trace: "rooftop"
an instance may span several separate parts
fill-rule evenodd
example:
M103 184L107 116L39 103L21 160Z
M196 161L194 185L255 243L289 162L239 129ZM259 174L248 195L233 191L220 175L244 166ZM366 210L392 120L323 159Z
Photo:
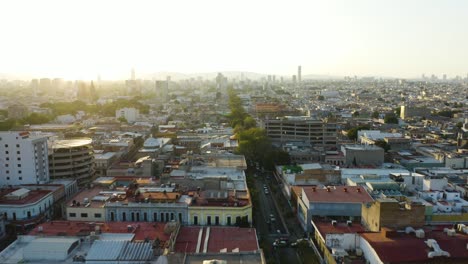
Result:
M307 187L303 187L304 192L310 202L315 203L365 203L373 201L372 197L362 187L352 186L334 186L325 188Z
M152 223L146 222L92 222L70 221L52 221L50 222L46 222L41 224L32 230L28 235L57 236L86 236L90 234L90 232L96 231L96 226L99 226L99 230L104 234L132 234L135 241L142 241L148 238L152 240L158 238L163 242L169 240L169 234L164 233L165 223L153 222ZM128 229L130 225L132 229Z
M257 241L256 232L254 228L224 227L193 227L182 227L179 232L178 236L176 240L175 249L176 252L186 253L218 253L224 250L227 252L231 252L236 249L240 252L255 251L259 249ZM198 240L200 235L202 239Z
M56 140L52 142L52 148L56 149L61 148L67 148L78 147L88 145L92 143L92 139L90 138L76 138L74 139L70 139Z
M318 230L322 236L323 237L325 237L327 233L328 234L340 234L361 233L366 232L366 229L359 223L361 222L353 222L349 225L345 222L338 222L338 220L334 226L331 222L331 221L332 220L328 221L313 219L313 224Z
M4 189L0 190L0 205L18 205L31 204L39 201L47 196L53 192L49 190L29 190L28 192L24 193L23 192L24 188L12 188L10 189ZM12 193L13 193L16 192L14 196L18 197L16 198L18 199L12 199ZM21 196L15 195L21 192L25 195L19 195Z
M384 228L383 231L376 233L364 233L360 235L368 241L384 263L428 263L431 259L427 256L431 249L424 243L429 239L435 239L442 250L450 253L450 257L440 257L439 263L457 261L468 261L468 251L466 248L468 241L468 234L457 233L453 236L448 236L443 230L444 227L429 227L424 228L425 234L425 238L419 238L412 234L407 234L404 232L393 232Z

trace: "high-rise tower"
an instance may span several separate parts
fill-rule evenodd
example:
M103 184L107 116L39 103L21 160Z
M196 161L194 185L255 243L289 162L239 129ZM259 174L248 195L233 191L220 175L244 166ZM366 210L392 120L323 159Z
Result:
M298 79L298 83L301 84L302 79L301 74L301 67L299 64L298 69L298 74L297 75Z

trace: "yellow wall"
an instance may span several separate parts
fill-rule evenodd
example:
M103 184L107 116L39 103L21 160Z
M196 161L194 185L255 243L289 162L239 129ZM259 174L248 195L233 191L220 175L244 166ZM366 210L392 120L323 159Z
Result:
M211 225L215 225L215 217L218 216L220 225L227 225L227 217L230 216L231 218L231 225L235 225L236 221L236 217L243 217L247 216L250 224L252 221L252 205L248 205L243 207L220 207L198 206L190 206L188 210L188 215L189 219L188 220L189 224L193 225L194 216L198 216L198 225L206 225L207 217L211 215Z
M433 214L432 217L432 222L453 222L464 221L468 221L468 213L462 213L464 214L456 215L443 215Z
M326 263L331 264L336 264L336 262L334 258L322 239L317 230L316 229L314 236L317 243L317 245L316 245L318 250L323 253Z
M66 210L66 219L70 221L105 221L105 211L104 207L86 207L80 206L82 207L67 207ZM77 217L70 217L70 213L75 213ZM87 217L82 217L81 214L83 213L87 213ZM100 218L95 217L95 214L101 214Z

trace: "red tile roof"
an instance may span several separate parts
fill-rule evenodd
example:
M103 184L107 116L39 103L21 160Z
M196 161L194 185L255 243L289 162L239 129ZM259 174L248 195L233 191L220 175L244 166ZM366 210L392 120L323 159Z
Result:
M399 232L392 232L391 237L386 237L385 232L373 233L364 233L360 235L367 240L379 256L381 261L385 263L427 263L431 261L427 254L432 250L423 242L429 239L435 239L442 250L450 253L450 257L436 257L440 260L439 263L447 262L447 263L455 261L468 263L468 252L467 248L468 239L468 235L459 233L454 236L449 236L438 228L425 228L425 238L417 238L414 233L410 234Z
M307 197L310 202L319 203L363 203L372 202L373 199L364 188L357 186L332 186L327 188L303 187L305 193Z
M42 223L30 232L29 235L36 235L40 234L46 236L84 236L89 235L90 232L95 231L95 226L100 226L101 233L134 233L135 235L134 240L138 240L141 241L148 237L151 240L158 238L162 241L167 241L170 235L164 232L164 228L166 223L152 222L104 222L106 223L98 222L64 221L52 221L50 222ZM133 228L130 232L127 225L131 225ZM39 233L39 227L42 227L42 231Z

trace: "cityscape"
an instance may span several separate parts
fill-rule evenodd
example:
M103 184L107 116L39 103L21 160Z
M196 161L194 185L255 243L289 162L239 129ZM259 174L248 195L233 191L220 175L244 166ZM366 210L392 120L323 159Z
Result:
M28 2L32 11L23 9L23 4L6 0L0 7L8 11L0 21L5 40L0 50L0 116L0 263L171 264L317 264L468 263L468 65L465 14L468 2L407 1L332 1L254 2L176 1L168 3L117 1L73 1L67 2L48 0L42 3ZM291 29L287 38L284 28Z

